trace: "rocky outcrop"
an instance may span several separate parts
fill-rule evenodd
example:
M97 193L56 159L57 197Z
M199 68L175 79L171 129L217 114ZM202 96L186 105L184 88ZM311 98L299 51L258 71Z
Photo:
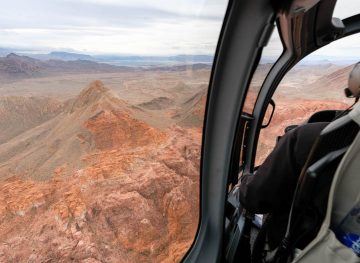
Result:
M198 203L199 187L198 168L200 144L193 139L200 137L197 131L185 131L179 128L174 127L167 132L171 135L156 151L151 147L133 148L110 150L88 156L94 163L83 169L75 171L71 176L65 176L59 168L51 180L44 182L36 182L12 177L0 184L0 191L5 193L0 202L0 241L0 261L11 259L21 262L39 262L50 260L60 262L94 260L91 262L140 262L179 261L191 243L195 234L198 217Z
M106 149L116 149L122 147L140 147L148 144L155 145L165 137L164 133L133 117L134 110L124 101L119 98L99 81L95 81L86 88L73 100L66 103L61 112L49 120L37 126L22 133L1 145L0 150L0 160L3 164L0 168L0 179L14 175L21 175L30 177L36 180L46 180L51 177L55 169L62 166L69 176L75 170L80 169L89 165L82 160L89 154ZM23 111L22 116L27 116Z
M53 140L62 140L53 156L66 156L65 148L70 158L53 169L49 176L30 179L26 172L4 177L0 182L0 235L0 262L44 262L48 261L65 262L170 262L179 261L193 241L198 223L200 141L201 135L199 129L185 129L174 126L162 132L132 117L132 108L115 96L100 82L94 82L66 107L63 113L46 125L46 130L51 132L45 138L42 144L45 149L44 154L50 150L46 145L53 145ZM41 149L32 152L28 147L26 156L19 153L23 160L27 158L40 158ZM76 139L83 150L74 155L72 145ZM41 167L48 165L49 159L43 162ZM81 166L75 167L74 162L82 162ZM67 132L59 137L64 128ZM18 156L16 164L22 163ZM34 164L29 161L26 165Z
M153 99L147 102L142 103L137 106L150 110L163 110L168 108L172 106L175 102L172 100L166 97L161 96Z

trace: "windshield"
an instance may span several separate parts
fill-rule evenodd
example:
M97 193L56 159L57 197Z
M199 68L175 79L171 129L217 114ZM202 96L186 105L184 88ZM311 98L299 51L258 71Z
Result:
M360 9L360 2L357 0L338 0L336 3L336 4L333 15L334 17L342 19L352 16L357 15Z

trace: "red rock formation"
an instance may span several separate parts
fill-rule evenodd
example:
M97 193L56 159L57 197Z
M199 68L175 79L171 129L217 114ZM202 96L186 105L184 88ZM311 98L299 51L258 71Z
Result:
M89 167L77 171L71 176L62 176L61 171L48 182L37 182L14 178L9 179L0 185L0 189L5 195L0 201L0 217L1 221L0 234L0 261L5 261L11 258L21 262L28 261L40 262L50 260L62 262L87 260L113 262L128 262L178 261L191 243L195 233L198 219L198 202L199 188L197 170L199 158L199 143L194 140L194 135L200 138L198 131L186 131L175 127L168 131L171 137L162 144L162 150L150 147L123 149L106 151ZM179 165L186 166L185 170Z
M114 110L110 111L106 110L100 112L85 123L85 127L92 132L96 147L101 150L112 149L119 147L130 146L135 147L142 146L159 141L164 137L164 134L160 133L155 129L142 122L135 119L128 114L121 111Z
M199 182L201 129L206 99L206 91L202 91L183 103L183 109L174 116L183 127L175 126L161 131L134 117L136 109L117 97L100 82L96 80L74 100L67 103L63 111L53 119L0 146L0 157L16 176L6 175L0 182L0 255L0 262L175 262L180 260L193 241L198 223L199 214ZM301 103L285 98L277 101L277 111L271 124L261 135L258 156L259 163L272 149L277 135L281 135L285 126L299 123L315 111L328 108L344 108L344 104L321 100L317 101L306 100ZM250 95L246 110L250 112L255 96ZM37 176L39 171L50 171L43 177ZM38 167L30 169L35 163ZM0 172L6 171L0 167Z
M81 159L86 165L75 170L66 163L54 170L53 176L44 181L32 180L25 175L14 176L0 182L0 190L3 194L0 198L0 262L43 262L47 261L66 262L170 262L179 261L190 245L195 235L198 220L199 172L200 145L201 135L199 129L185 129L175 126L162 132L132 117L131 112L124 102L113 97L100 82L94 82L68 107L64 116L79 116L78 120L83 121L83 127L89 131L90 135L73 128L65 127L68 131L73 131L77 139L86 143L93 141L95 145L82 155Z

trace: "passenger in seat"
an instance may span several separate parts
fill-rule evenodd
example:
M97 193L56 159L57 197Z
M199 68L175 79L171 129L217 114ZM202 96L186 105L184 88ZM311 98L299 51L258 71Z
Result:
M245 209L252 213L261 214L265 214L269 213L273 214L272 222L268 229L269 243L277 246L284 234L292 199L301 170L305 163L309 154L313 144L320 133L329 122L318 122L316 123L310 123L302 125L286 133L280 140L261 166L258 169L254 175L245 175L241 178L240 191L240 201ZM357 100L360 96L360 62L354 66L349 78L349 84L345 91L346 96L353 97Z

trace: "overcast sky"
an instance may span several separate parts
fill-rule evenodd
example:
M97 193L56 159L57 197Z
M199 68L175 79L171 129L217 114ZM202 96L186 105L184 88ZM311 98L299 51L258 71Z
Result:
M12 0L3 2L0 11L0 46L34 47L40 49L72 49L92 53L110 53L152 55L187 54L213 54L223 18L226 9L227 1L216 0L91 0Z
M92 54L101 53L147 55L205 54L214 54L217 40L228 1L218 0L81 0L9 0L2 3L0 11L0 47L15 47L40 51L62 50L75 51ZM360 0L339 0L335 15L341 18L360 12ZM360 37L346 44L349 49L360 51ZM269 48L274 53L279 45L278 40L274 37Z

